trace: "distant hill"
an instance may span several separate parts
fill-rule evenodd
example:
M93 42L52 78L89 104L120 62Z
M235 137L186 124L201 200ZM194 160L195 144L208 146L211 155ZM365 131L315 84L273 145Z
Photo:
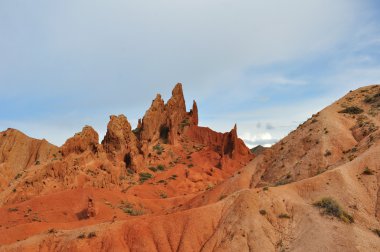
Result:
M252 153L257 156L258 155L260 155L266 148L264 146L260 145L257 146L250 149L251 153Z

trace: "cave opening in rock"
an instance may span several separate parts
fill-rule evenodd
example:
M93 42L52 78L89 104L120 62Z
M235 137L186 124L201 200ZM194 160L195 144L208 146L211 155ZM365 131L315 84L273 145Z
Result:
M169 142L168 141L169 134L169 130L170 130L168 126L164 125L160 127L160 139L165 143Z
M124 156L124 160L126 167L126 168L130 168L132 163L132 161L130 153L129 153Z

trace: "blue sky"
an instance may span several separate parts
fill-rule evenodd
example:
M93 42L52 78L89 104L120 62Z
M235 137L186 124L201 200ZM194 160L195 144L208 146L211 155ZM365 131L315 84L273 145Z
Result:
M103 137L110 114L125 114L133 125L145 113L156 93L161 93L167 100L173 86L178 82L183 82L188 108L193 99L197 100L200 114L200 124L221 131L229 131L237 122L239 135L251 146L258 144L271 144L283 137L300 123L350 90L365 85L380 83L380 5L375 1L355 0L291 0L287 1L223 0L193 1L155 0L138 1L118 0L101 1L97 0L35 1L5 0L0 2L0 86L1 90L0 111L0 131L10 127L16 128L33 137L46 139L55 144L59 145L85 125L92 125Z

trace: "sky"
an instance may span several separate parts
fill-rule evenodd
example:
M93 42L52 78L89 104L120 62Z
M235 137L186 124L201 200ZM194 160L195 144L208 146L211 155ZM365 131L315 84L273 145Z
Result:
M138 118L142 118L157 93L161 93L166 101L170 97L172 89L177 82L183 83L188 110L195 99L198 105L200 124L221 132L228 131L237 123L239 136L251 147L259 144L269 146L285 136L312 115L353 89L370 84L380 83L380 3L375 0L266 0L143 0L67 0L63 1L39 0L1 0L0 8L0 131L15 127L33 138L44 138L57 145L61 145L85 125L92 125L103 139L110 114L125 114L132 125L136 126Z

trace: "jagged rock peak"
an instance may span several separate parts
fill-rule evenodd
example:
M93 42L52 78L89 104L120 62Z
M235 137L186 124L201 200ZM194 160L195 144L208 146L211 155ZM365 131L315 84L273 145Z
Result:
M85 125L82 130L81 132L77 133L72 137L68 139L62 147L61 146L62 155L66 156L70 154L71 153L75 153L79 154L84 152L87 150L91 150L89 151L95 152L97 151L97 147L99 143L99 136L97 132L90 126Z
M195 100L193 100L193 104L192 108L190 112L191 117L191 121L193 125L198 125L198 111L197 104Z
M150 142L151 141L156 141L159 137L159 130L162 125L166 124L166 120L167 116L163 99L162 99L160 94L157 94L156 98L153 101L150 107L146 112L141 122L138 126L140 137L141 140Z
M168 101L166 105L169 112L170 111L174 111L179 113L184 114L186 113L186 108L184 96L182 86L182 84L178 82L172 91L172 96Z

